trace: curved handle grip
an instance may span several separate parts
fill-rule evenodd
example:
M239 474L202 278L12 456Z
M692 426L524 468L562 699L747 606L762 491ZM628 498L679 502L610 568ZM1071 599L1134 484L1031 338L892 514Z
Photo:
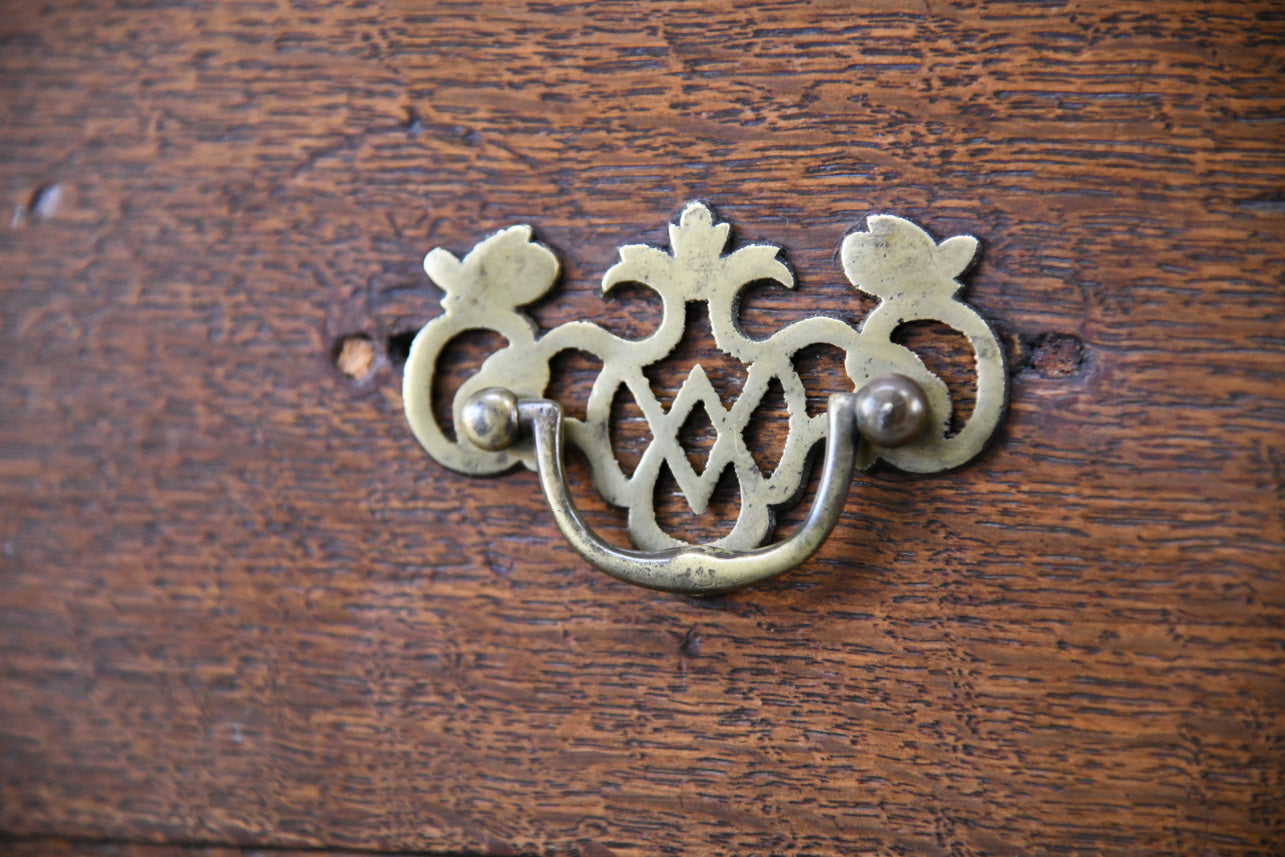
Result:
M647 588L675 593L710 595L733 590L775 577L802 563L819 549L840 518L850 485L856 453L858 393L841 393L830 396L825 458L819 490L802 528L791 537L771 546L740 552L707 547L685 547L650 553L618 548L600 539L583 520L569 494L562 459L562 408L555 402L544 399L519 400L516 404L516 430L533 435L539 481L560 531L580 556L612 577Z

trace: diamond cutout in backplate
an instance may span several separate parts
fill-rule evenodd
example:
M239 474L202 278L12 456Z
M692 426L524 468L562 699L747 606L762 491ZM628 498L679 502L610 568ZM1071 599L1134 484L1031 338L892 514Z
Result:
M717 430L711 420L703 402L697 402L683 423L678 433L678 441L695 473L701 475L707 466L710 453L718 438Z

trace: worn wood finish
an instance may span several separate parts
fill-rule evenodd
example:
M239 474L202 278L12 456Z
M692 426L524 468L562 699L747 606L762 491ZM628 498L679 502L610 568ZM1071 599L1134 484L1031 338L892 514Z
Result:
M1282 587L1282 450L1285 19L1274 3L741 4L726 2L388 5L278 3L6 5L0 40L0 522L0 830L27 843L54 836L125 842L510 853L1270 854L1285 841L1285 592ZM691 197L712 200L746 238L783 242L801 283L796 293L761 291L749 301L751 331L819 311L860 316L834 259L840 235L873 210L910 216L940 236L971 231L985 242L972 299L1003 330L1015 370L1008 426L981 462L942 478L879 472L859 480L844 520L819 557L779 582L730 597L697 602L625 588L582 566L557 537L529 473L483 482L444 473L415 446L400 412L396 358L437 303L417 266L432 245L463 251L489 229L530 221L565 260L565 287L537 309L546 326L582 314L645 331L645 301L601 302L595 284L621 242L663 238L663 225Z
M264 849L229 846L192 845L80 840L51 837L32 839L0 839L0 850L8 857L269 857L365 857L410 857L410 852L386 852L303 849Z

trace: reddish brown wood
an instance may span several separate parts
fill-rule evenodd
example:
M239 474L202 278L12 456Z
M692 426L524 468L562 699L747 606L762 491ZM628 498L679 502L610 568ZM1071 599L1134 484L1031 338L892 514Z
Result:
M1271 854L1285 841L1285 588L1282 583L1285 165L1285 18L1275 3L777 3L311 4L8 4L0 29L0 647L0 831L23 842L93 841L481 853ZM1004 333L1014 372L1011 416L992 450L959 473L924 479L880 471L859 479L842 524L818 557L778 582L730 597L696 602L625 588L588 569L560 542L529 473L483 482L443 472L416 447L401 416L397 357L437 303L418 266L432 245L464 252L489 229L529 221L565 259L565 286L536 309L542 325L584 315L643 332L656 311L639 298L603 302L596 283L621 242L663 239L664 225L692 197L711 200L746 239L783 243L800 287L751 295L745 325L760 331L816 311L861 317L834 259L840 236L874 210L912 217L940 236L969 231L985 243L971 299ZM379 346L372 373L355 380L335 368L344 338L362 333ZM699 340L656 380L669 384L711 349ZM620 538L619 516L582 491L594 522ZM593 368L569 364L558 384L572 398ZM622 427L623 445L643 443L636 423ZM814 375L839 383L820 355Z
M230 846L152 844L132 842L72 840L54 837L43 837L38 839L15 840L0 840L0 848L7 857L264 857L269 853L274 857L316 857L321 854L332 857L410 857L414 854L425 854L429 852L386 852L302 849L273 849L269 852L260 849ZM440 857L444 852L433 852Z

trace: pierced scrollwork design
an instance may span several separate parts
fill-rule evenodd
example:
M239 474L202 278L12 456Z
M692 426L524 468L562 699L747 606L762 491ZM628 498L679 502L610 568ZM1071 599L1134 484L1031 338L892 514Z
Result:
M424 271L444 292L443 313L418 332L409 351L403 390L406 413L418 441L443 465L466 474L494 474L520 464L536 468L530 440L493 452L447 436L434 418L430 398L438 356L452 339L468 330L493 330L507 340L456 393L452 408L457 425L465 402L485 388L503 387L524 398L541 398L550 380L550 361L563 350L581 350L599 357L603 367L588 398L585 420L565 418L565 440L581 449L591 466L596 487L607 501L628 511L628 532L639 549L657 551L686 545L658 527L652 499L662 464L667 465L695 513L703 513L721 473L731 465L740 484L741 513L731 532L710 547L740 551L760 546L772 531L774 509L798 497L807 474L807 454L827 433L826 415L808 416L804 386L792 363L795 353L811 345L827 344L846 352L845 369L855 390L874 377L898 372L919 383L927 397L933 418L929 430L913 442L892 450L863 443L856 464L865 468L880 459L909 472L934 472L962 465L981 451L1000 419L1006 401L1006 379L1000 346L985 320L958 298L959 278L979 251L976 238L960 235L938 243L913 222L892 216L870 216L866 231L849 234L840 247L844 272L852 285L880 300L857 327L830 317L812 317L790 324L762 339L749 338L738 323L738 301L749 284L769 281L794 289L794 276L772 244L751 244L731 249L730 227L701 202L689 204L670 228L668 249L633 243L620 248L618 261L603 275L602 292L628 282L654 289L664 304L659 329L643 339L626 340L589 321L570 321L542 334L522 308L545 295L554 285L560 267L553 251L534 240L529 225L512 226L484 239L461 259L438 247L425 258ZM667 411L656 398L643 370L665 359L680 342L688 302L704 302L717 347L748 366L740 398L727 409L700 366L694 367ZM958 434L948 435L952 402L946 385L909 349L891 340L900 324L935 319L964 334L976 356L976 403ZM781 461L768 476L761 473L745 443L744 430L774 378L781 384L789 414L789 430ZM612 402L619 387L625 386L646 417L653 439L629 476L612 455L608 429ZM679 429L699 402L718 432L705 467L697 474L678 440Z

